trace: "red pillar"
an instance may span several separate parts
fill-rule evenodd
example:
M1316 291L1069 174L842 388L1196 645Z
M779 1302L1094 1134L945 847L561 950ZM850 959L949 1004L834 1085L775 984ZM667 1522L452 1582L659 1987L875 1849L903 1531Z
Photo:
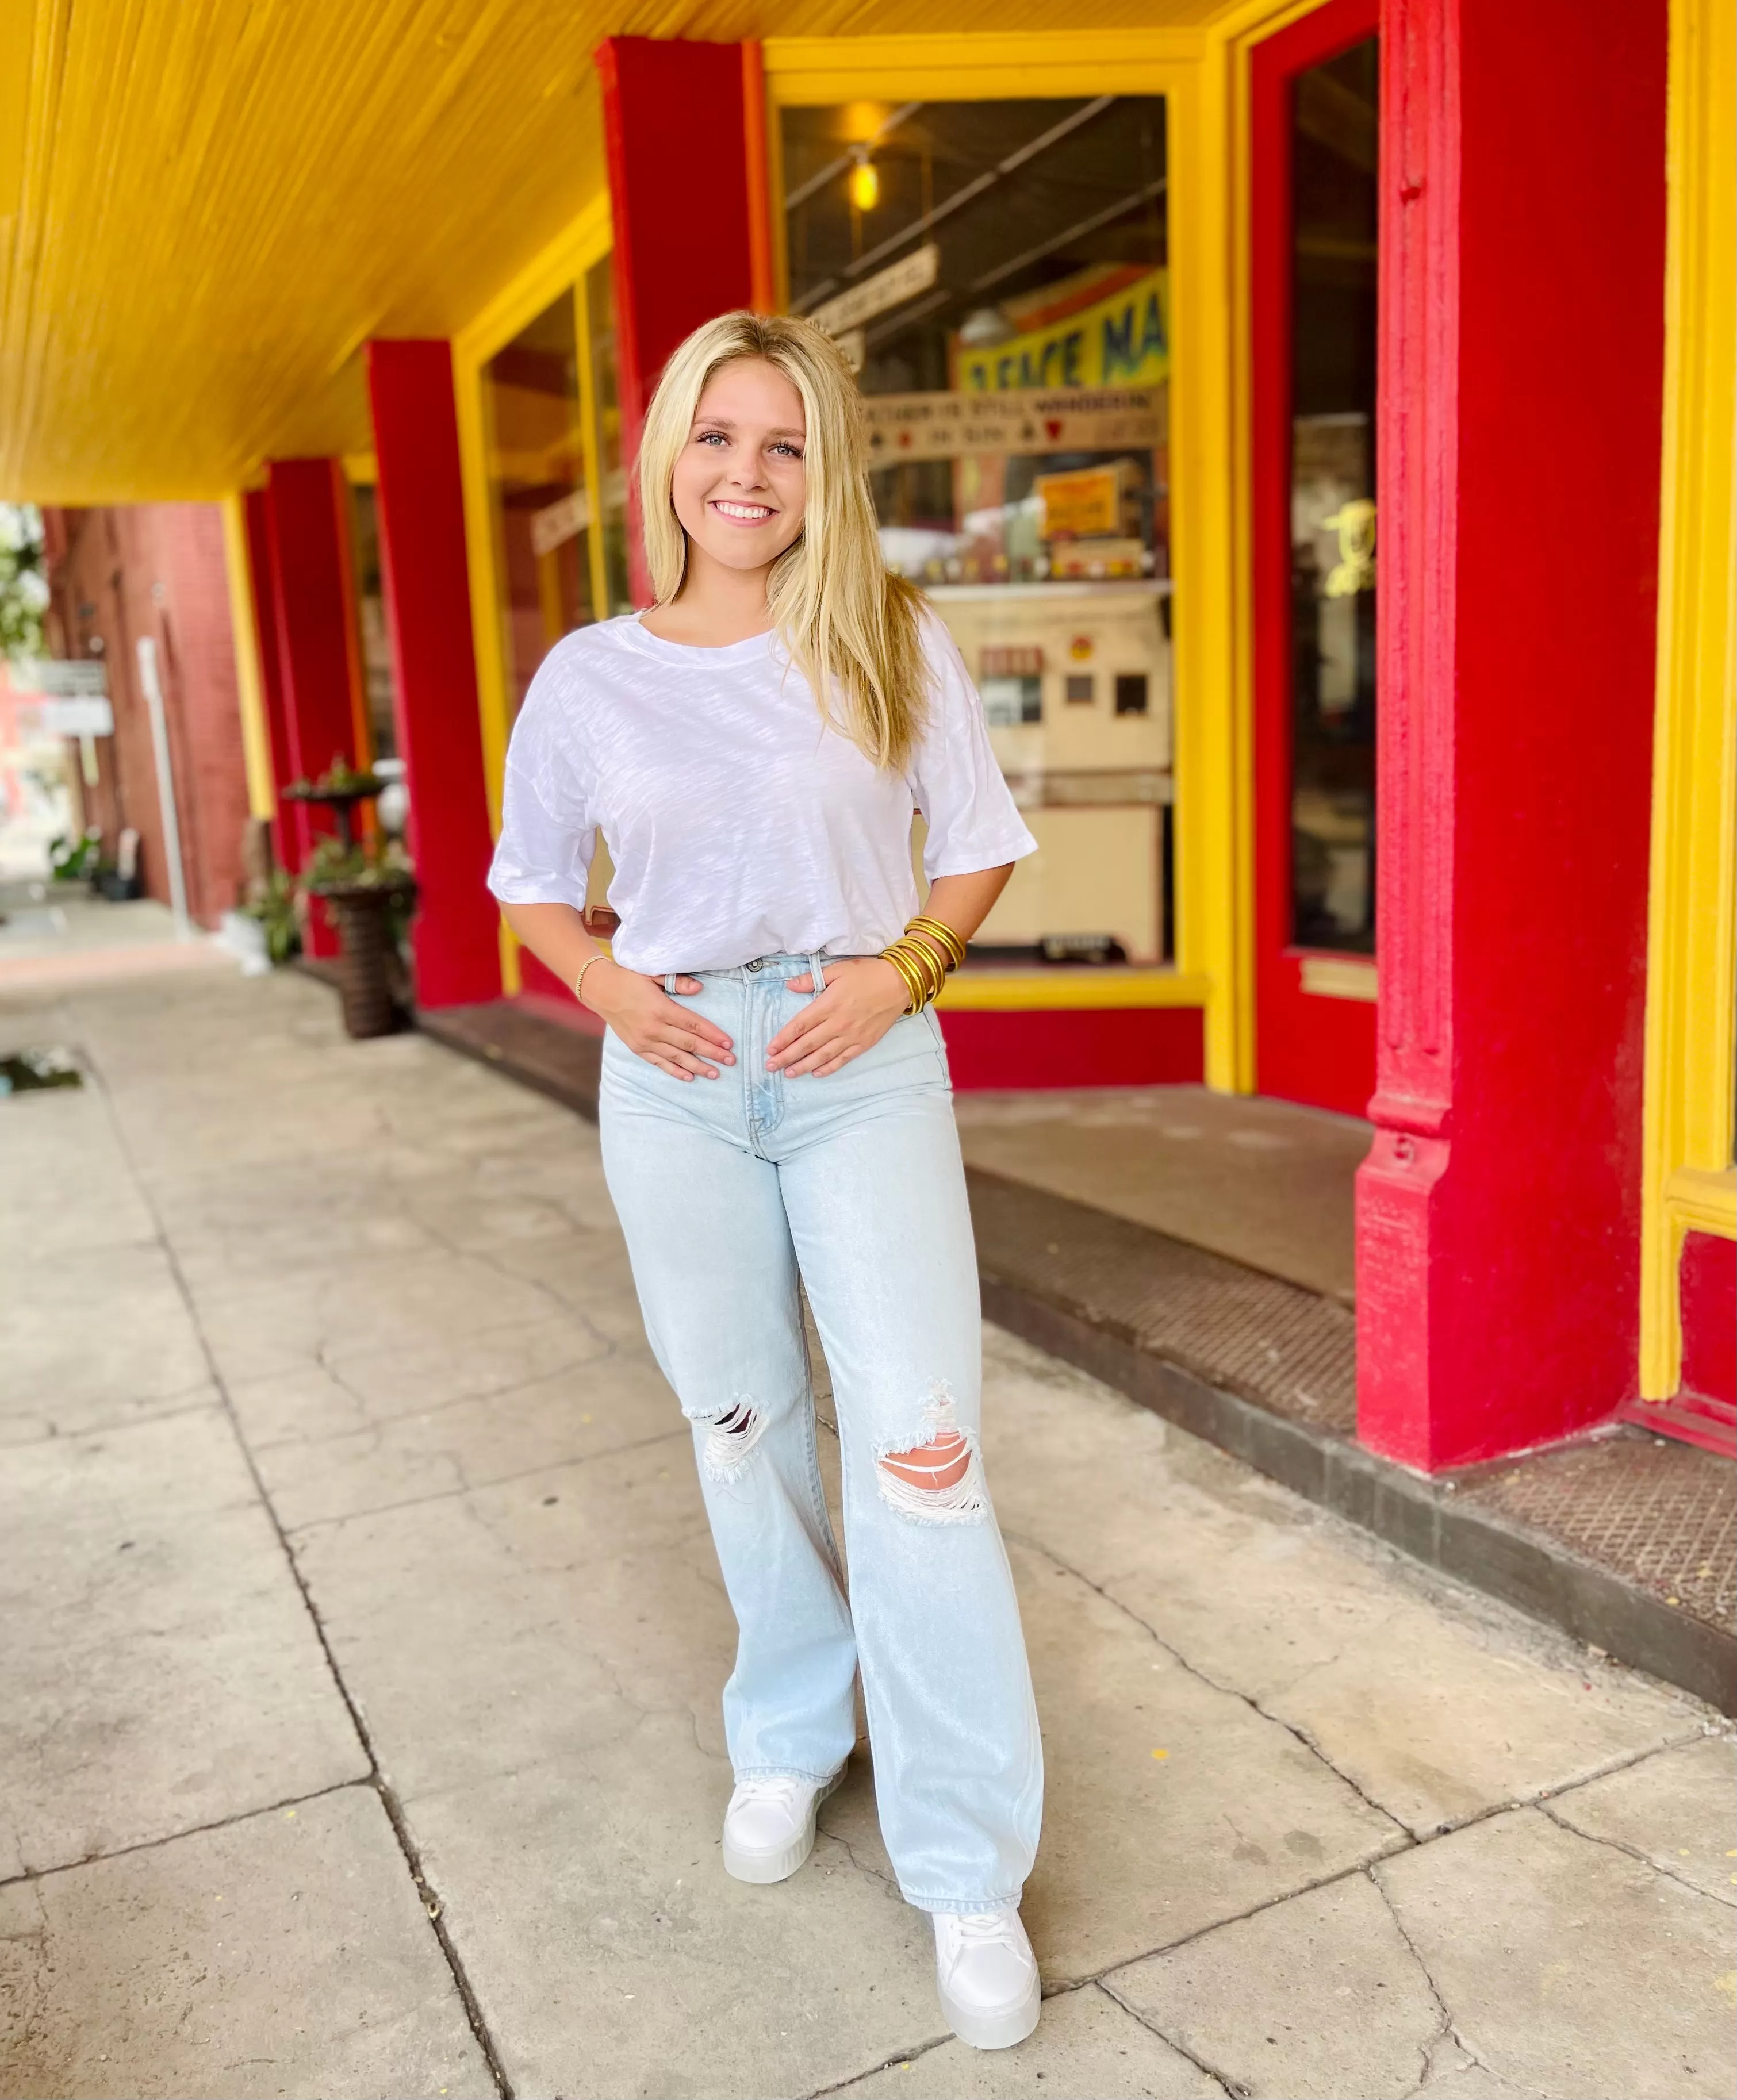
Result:
M337 757L359 766L369 758L346 489L340 463L330 458L272 461L269 465L266 502L287 757L291 778L316 779ZM328 814L297 803L284 830L287 862L298 871L318 836L333 828ZM311 947L316 955L335 954L336 940L317 907L309 916Z
M1658 0L1387 0L1383 30L1379 1062L1373 1148L1359 1180L1359 1431L1368 1444L1411 1465L1436 1469L1562 1437L1608 1416L1633 1389L1636 1367L1643 1012L1663 324L1666 4Z
M372 342L366 357L378 467L377 502L396 684L396 726L410 796L410 835L420 893L413 936L418 1003L431 1008L498 998L501 989L497 910L485 886L492 843L484 779L451 358L445 341Z
M664 364L683 338L703 321L732 308L771 306L762 90L758 46L619 37L600 44L595 59L601 84L614 235L613 265L624 457L634 454L645 409ZM642 605L651 598L638 530L630 535L633 591ZM705 140L704 180L696 181L691 141Z

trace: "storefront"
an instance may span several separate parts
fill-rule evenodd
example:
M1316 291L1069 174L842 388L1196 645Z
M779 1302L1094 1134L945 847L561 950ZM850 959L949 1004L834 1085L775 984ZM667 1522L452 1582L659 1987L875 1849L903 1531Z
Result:
M833 331L861 374L886 558L930 593L982 687L997 752L1037 839L939 1009L961 1088L1059 1088L1196 1082L1369 1118L1359 1198L1359 1385L1365 1441L1425 1471L1571 1436L1620 1414L1725 1444L1733 1433L1733 820L1731 0L1338 0L1246 5L1173 9L1169 27L1003 31L966 6L921 36L806 37L774 6L746 43L616 38L528 4L512 63L531 77L536 33L568 42L522 123L538 139L537 237L463 222L450 281L432 264L412 323L387 300L334 313L334 390L277 416L282 439L228 511L256 811L293 773L391 736L409 773L422 910L414 938L424 1005L571 999L504 936L481 889L512 721L537 661L564 632L644 602L629 485L636 433L663 359L693 324L734 305L808 314ZM498 156L513 95L489 73L496 101L472 148ZM427 174L457 224L466 188L438 157ZM557 218L546 170L564 149L573 172ZM387 653L371 629L375 536Z

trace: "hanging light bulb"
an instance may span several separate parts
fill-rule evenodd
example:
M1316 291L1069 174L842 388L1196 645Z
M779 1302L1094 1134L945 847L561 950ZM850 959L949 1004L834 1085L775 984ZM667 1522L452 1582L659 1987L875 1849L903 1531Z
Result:
M874 209L878 201L880 186L877 170L865 153L855 161L849 174L848 192L851 203L859 213L866 213Z

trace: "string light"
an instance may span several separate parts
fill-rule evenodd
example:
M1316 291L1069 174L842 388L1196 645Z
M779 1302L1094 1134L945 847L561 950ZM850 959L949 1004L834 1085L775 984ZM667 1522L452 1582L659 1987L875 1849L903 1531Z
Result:
M865 154L854 161L848 177L848 193L851 205L859 213L866 213L874 209L878 201L880 186L877 170Z

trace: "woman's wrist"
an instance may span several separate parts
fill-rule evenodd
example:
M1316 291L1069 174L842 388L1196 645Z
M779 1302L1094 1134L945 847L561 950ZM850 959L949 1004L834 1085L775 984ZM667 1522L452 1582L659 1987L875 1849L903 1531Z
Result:
M607 955L600 952L586 959L573 982L573 994L581 1003L604 1018L601 999L607 995L607 982L619 966Z

